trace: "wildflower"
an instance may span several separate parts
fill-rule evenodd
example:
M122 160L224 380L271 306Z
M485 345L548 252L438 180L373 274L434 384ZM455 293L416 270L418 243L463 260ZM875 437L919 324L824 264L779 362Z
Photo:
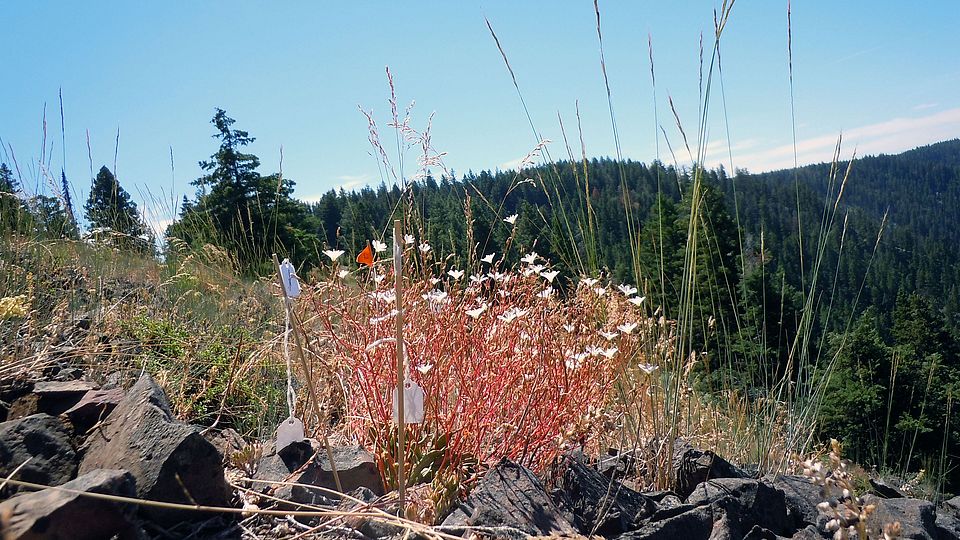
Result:
M539 256L536 252L532 252L519 259L524 263L528 265L533 265L536 261Z
M470 310L466 310L466 314L472 318L477 319L480 315L486 311L488 307L487 304L482 304L477 308Z
M374 274L373 279L376 284L378 284L384 280L386 276L383 274Z
M559 273L560 272L553 270L555 271L542 272L540 273L541 277L542 277L546 279L550 282L552 283Z
M501 315L498 316L498 319L504 322L509 323L519 317L525 315L527 311L516 307L514 307L507 310Z
M594 287L599 281L598 279L590 278L583 278L582 281L587 287Z
M599 296L603 296L607 293L607 289L602 287L598 287L594 289L594 292Z
M484 276L471 275L470 278L471 282L476 284L480 284L489 279L489 277L484 275Z
M579 368L583 361L584 360L589 357L589 353L583 352L574 355L565 359L565 364L568 369L573 370Z
M335 262L341 256L346 252L342 250L324 250L322 253L331 259L332 262Z
M618 347L613 347L611 348L599 349L599 354L603 356L608 359L612 359L618 351Z
M464 271L452 269L447 272L447 274L455 280L459 280L464 275Z
M540 298L545 298L543 299L549 298L553 295L554 291L553 286L549 286L539 293L536 295Z
M495 281L502 282L507 282L510 278L509 274L497 272L494 272L486 274Z
M517 220L518 216L518 214L513 214L503 219L503 221L508 223L509 224L514 225Z
M646 296L642 296L640 297L633 297L628 300L631 304L633 304L638 307L642 305L645 300Z
M490 253L481 259L481 261L485 263L492 264L494 258L496 254L494 253Z
M424 242L425 243L421 243L418 247L421 253L425 254L431 251L431 247L428 243Z
M566 332L571 333L575 330L575 326L571 324L564 324L563 327Z
M386 243L382 242L378 240L373 240L372 243L373 248L375 252L382 252L386 251L387 247Z
M443 291L432 291L422 295L422 298L432 303L442 303L448 300L448 294Z
M620 331L626 334L631 334L636 328L638 326L637 323L624 323L617 327Z
M646 363L641 363L636 366L646 375L650 375L658 369L657 365Z
M432 286L433 285L437 285L440 281L440 279L436 278L430 278L429 280Z
M614 332L600 331L599 333L602 337L608 341L611 341L618 336L618 333Z
M29 311L28 300L26 295L15 296L0 298L0 320L16 318L25 318Z
M425 375L432 369L433 365L434 364L426 364L422 365L416 367L417 371L424 375Z
M395 302L396 298L395 292L392 290L387 290L383 291L378 291L370 294L370 296L376 300L380 301L384 303L391 303Z
M617 287L625 296L629 297L637 293L638 289L628 284L622 284Z
M350 273L349 271L345 269L341 269L338 273L338 277L342 279L343 278L345 278Z
M398 312L395 308L388 313L380 317L373 317L369 319L370 325L375 325L390 319L396 316Z
M414 244L415 240L415 239L413 235L407 234L405 235L404 236L404 243L408 245Z

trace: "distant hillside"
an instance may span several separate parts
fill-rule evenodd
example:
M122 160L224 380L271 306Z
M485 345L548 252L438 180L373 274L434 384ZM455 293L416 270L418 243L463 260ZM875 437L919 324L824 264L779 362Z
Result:
M469 238L480 254L501 250L510 234L516 234L512 244L550 256L567 273L606 269L618 280L633 280L631 254L640 251L639 259L650 261L650 246L657 244L662 226L650 227L658 195L682 209L682 191L690 185L689 172L657 163L595 159L585 163L560 162L522 171L468 173L461 178L419 181L402 197L399 187L365 188L357 192L330 192L310 208L322 224L321 237L327 244L357 252L369 238L380 237L399 204L414 205L420 217L419 235L439 252L467 260ZM833 230L829 233L820 268L822 294L834 298L834 326L846 321L851 314L875 305L886 327L898 293L917 292L931 300L955 331L960 323L960 140L952 140L897 154L856 159L844 186ZM722 170L706 173L706 182L724 194L713 206L739 224L728 241L743 248L723 255L743 274L758 252L763 231L764 259L771 270L780 268L789 284L800 290L809 280L825 208L832 209L847 165L844 161L831 185L831 164L810 165L794 170L729 176ZM516 231L502 219L518 213ZM466 225L465 203L469 197L472 227ZM874 248L885 214L886 222L875 256ZM522 253L517 248L507 254L508 260L517 260ZM625 187L630 201L629 217L623 205ZM802 266L799 238L803 236ZM638 249L630 250L631 238Z

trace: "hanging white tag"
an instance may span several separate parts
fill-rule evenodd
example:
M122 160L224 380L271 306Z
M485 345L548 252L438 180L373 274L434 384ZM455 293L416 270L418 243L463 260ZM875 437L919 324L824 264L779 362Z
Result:
M409 424L418 424L423 422L424 418L424 400L425 394L422 388L409 378L404 380L404 423ZM397 392L395 388L393 391L393 416L395 422L398 418L397 401Z
M280 423L276 432L276 440L275 449L278 454L289 445L304 440L305 436L304 427L302 421L294 417L289 417Z
M294 266L290 263L289 259L284 259L280 266L280 272L288 298L295 298L299 296L301 291L299 282L295 270Z

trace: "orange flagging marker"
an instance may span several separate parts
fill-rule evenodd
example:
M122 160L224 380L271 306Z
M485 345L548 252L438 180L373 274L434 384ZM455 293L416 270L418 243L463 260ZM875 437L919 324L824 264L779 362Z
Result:
M368 241L367 245L358 255L355 261L359 264L370 266L373 264L373 252L371 246Z

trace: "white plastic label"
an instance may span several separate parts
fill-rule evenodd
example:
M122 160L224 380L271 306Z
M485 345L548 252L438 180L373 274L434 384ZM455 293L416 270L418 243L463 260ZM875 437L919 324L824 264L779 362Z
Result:
M284 259L280 266L281 275L288 298L295 298L299 296L301 291L299 282L295 270L294 266L290 263L289 259Z
M409 379L404 379L404 423L409 424L418 424L423 422L424 418L424 400L425 394L422 388L413 381ZM395 422L398 418L397 401L397 392L395 388L393 391L393 416Z
M276 443L275 448L278 453L291 444L302 441L305 437L304 426L300 419L293 417L289 417L282 421L278 427L276 434Z

